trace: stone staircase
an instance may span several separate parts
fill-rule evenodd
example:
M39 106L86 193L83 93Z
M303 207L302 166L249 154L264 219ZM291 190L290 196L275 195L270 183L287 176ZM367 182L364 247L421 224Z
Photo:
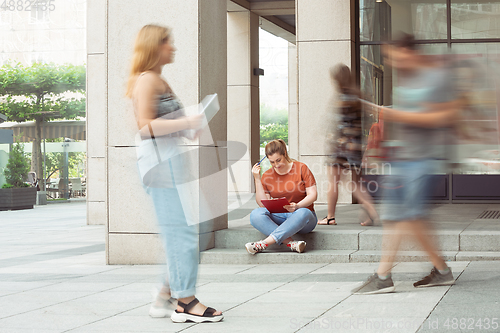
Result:
M291 251L285 246L272 246L265 252L251 255L246 252L244 243L261 240L265 237L250 225L249 216L251 209L257 207L251 200L245 206L229 213L229 228L215 232L215 248L202 252L200 262L207 264L260 264L291 263L376 262L380 261L383 230L381 225L366 227L359 225L359 205L343 205L337 208L336 218L339 225L333 226L317 226L313 232L305 235L297 235L293 238L307 241L306 252L299 254ZM500 204L435 204L432 215L435 229L434 235L446 260L453 261L500 260L500 218L477 218L485 211L500 211ZM412 239L403 239L397 261L427 261L426 255ZM318 218L326 215L326 205L315 205Z

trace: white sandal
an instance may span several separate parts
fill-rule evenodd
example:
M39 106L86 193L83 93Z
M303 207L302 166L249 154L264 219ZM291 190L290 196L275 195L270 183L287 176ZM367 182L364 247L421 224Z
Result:
M163 305L159 306L158 307L155 303L158 301L153 302L153 303L150 308L149 313L150 317L155 318L161 318L170 317L173 313L175 310L177 306L177 300L173 298L171 298L167 300L162 300Z
M189 321L196 323L211 322L218 322L223 319L223 315L213 315L217 311L209 306L204 312L203 315L198 315L187 312L191 309L197 304L199 303L199 300L196 298L188 304L185 304L179 301L178 300L178 305L183 308L183 312L179 312L175 310L171 317L171 320L176 323L183 323Z

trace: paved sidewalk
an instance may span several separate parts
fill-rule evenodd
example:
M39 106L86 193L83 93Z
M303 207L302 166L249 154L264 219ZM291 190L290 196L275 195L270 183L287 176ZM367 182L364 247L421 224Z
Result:
M396 284L396 293L369 296L351 295L349 291L375 271L376 264L368 263L241 265L200 265L198 296L202 302L224 311L224 322L211 324L174 324L168 319L152 319L148 315L152 289L156 286L161 266L106 266L104 259L104 226L87 226L85 220L86 205L82 203L41 205L32 210L0 212L2 231L0 235L0 333L67 332L311 332L500 332L500 261L449 262L458 281L454 286L417 289L412 287L412 282L428 273L431 267L425 263L399 263L392 274Z

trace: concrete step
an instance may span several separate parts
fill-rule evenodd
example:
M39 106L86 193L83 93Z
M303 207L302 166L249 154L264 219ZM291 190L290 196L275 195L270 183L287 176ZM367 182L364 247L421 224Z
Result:
M303 235L298 234L294 236L294 239L307 241L307 250L336 251L380 251L382 246L383 231L381 226L344 229L334 226L318 226L313 232ZM446 251L489 252L487 251L500 252L500 231L492 230L469 230L465 228L457 229L437 230L434 235L441 250ZM249 224L239 227L226 229L215 232L215 249L242 249L247 242L257 241L266 237ZM400 249L403 251L418 251L422 248L410 237L404 237ZM271 245L270 249L278 249L279 247Z
M341 250L307 250L303 254L296 253L283 248L276 250L270 250L253 255L247 253L246 249L225 249L217 248L205 251L200 254L200 263L205 264L277 264L300 263L337 263L360 262L379 262L381 255L381 251ZM443 255L446 261L473 261L500 260L500 251L444 251ZM424 262L429 260L426 254L420 251L400 251L396 261L399 262Z
M266 237L250 225L249 214L257 206L251 199L245 206L229 214L229 228L214 232L215 248L201 253L201 263L238 263L245 264L268 263L319 263L342 262L376 262L380 260L383 235L382 225L364 227L359 224L361 218L359 205L337 205L336 216L339 224L335 226L316 226L313 232L305 235L296 234L293 238L307 241L306 252L301 254L294 253L284 246L270 246L268 251L252 256L247 253L244 246L247 242L257 241ZM500 260L500 219L479 219L480 214L486 210L500 210L500 204L435 204L431 213L431 219L436 230L434 236L446 259L451 261ZM417 245L410 237L402 240L398 261L428 261L418 244ZM315 205L317 216L321 218L327 214L327 205Z

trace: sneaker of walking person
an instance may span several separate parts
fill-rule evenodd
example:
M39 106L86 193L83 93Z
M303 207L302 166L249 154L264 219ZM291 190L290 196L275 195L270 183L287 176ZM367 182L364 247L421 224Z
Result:
M352 290L353 293L359 295L364 295L385 293L389 293L394 291L395 289L391 274L388 275L385 279L381 279L377 273L375 273L369 277L367 281L360 286Z
M430 274L419 281L412 284L417 288L424 287L441 286L450 285L454 284L455 280L452 273L450 268L448 267L443 271L438 270L436 267L433 267Z
M255 242L246 243L245 246L248 253L254 255L259 252L261 252L265 250L268 246L268 244L262 240L261 241Z
M286 244L292 251L294 251L300 253L304 252L305 248L307 243L304 241L291 241Z

